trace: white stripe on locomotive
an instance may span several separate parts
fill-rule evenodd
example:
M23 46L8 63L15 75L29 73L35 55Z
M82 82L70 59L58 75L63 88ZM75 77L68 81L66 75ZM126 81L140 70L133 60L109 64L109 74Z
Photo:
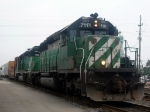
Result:
M109 48L116 38L109 38L107 42L95 53L95 60L96 62L99 58L100 57L108 50L109 50ZM94 62L94 57L92 55L89 60L89 68Z
M114 59L116 55L119 51L120 47L120 41L119 44L113 49L112 54L112 59L113 61L113 57ZM106 68L110 65L111 61L111 55L109 55L109 56L106 60ZM115 66L113 68L115 67L116 69L116 65L118 69L120 66L120 61L117 61L115 64ZM120 58L119 57L119 59L120 59Z
M93 46L97 44L98 41L99 43L99 40L103 37L98 36L100 37L93 37L96 38L97 42L94 44L91 43L91 41L89 41L89 50L92 50L90 49L94 47Z

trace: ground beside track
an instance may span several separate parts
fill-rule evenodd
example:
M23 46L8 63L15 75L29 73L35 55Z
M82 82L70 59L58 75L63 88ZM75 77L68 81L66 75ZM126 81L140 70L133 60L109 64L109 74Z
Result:
M43 92L36 90L32 88L17 84L9 81L10 80L4 79L2 80L0 80L0 112L89 112L88 109L74 105L64 100L60 99L59 98Z
M54 112L60 112L58 111L65 112L71 112L69 111L78 112L109 112L103 108L99 104L99 103L92 103L93 105L97 105L97 104L100 106L88 106L88 103L84 101L84 103L78 103L78 100L76 103L76 99L74 102L74 97L70 97L68 101L68 95L57 95L52 92L52 95L50 91L50 93L46 90L37 89L33 87L30 87L30 85L22 84L14 82L15 81L8 80L4 78L2 82L0 79L0 96L1 94L2 93L7 94L0 97L0 112L27 112L25 111L32 112ZM133 109L132 107L126 109L130 111L128 112L146 112L144 111L137 111L137 109ZM147 104L145 105L149 106L150 102L149 101L147 102L144 101L143 105ZM143 102L142 99L140 102L139 102L135 101L136 103L141 105L141 102ZM12 94L16 95L16 99L17 97L17 100L14 98L13 99L10 97L15 97ZM82 99L80 99L76 98L81 102L82 102ZM21 103L19 105L18 102L18 98ZM127 105L123 103L121 103L119 103L121 105ZM8 108L4 105L7 104L8 104ZM118 104L116 102L117 106L114 107L118 107ZM9 91L6 88L11 89ZM4 89L5 91L7 90L8 92L4 92ZM6 104L2 104L4 101L5 103ZM17 94L16 93L15 91L18 91ZM6 101L6 103L4 99L7 99ZM12 110L13 108L17 108L13 110ZM11 104L10 102L12 100ZM10 92L9 94L7 93ZM38 95L41 94L43 95ZM2 97L5 96L4 98ZM82 106L85 105L87 106ZM5 89L3 88L5 87ZM1 92L2 90L3 92ZM11 98L9 99L7 98ZM91 102L89 103L91 104ZM112 112L114 112L113 110ZM24 92L25 91L27 92ZM19 95L18 93L19 92ZM29 98L26 98L27 97ZM22 99L19 99L20 98ZM124 109L124 106L123 107Z

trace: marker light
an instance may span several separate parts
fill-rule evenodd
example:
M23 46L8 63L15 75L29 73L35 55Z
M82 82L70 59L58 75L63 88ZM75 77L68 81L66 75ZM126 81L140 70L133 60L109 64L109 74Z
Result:
M107 63L105 61L101 61L101 64L104 65Z

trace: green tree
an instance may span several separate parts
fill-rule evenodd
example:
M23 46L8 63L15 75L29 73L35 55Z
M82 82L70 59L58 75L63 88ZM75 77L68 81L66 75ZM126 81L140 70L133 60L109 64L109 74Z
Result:
M146 75L150 75L150 60L148 60L145 67L143 69L144 73L142 74Z
M150 60L148 60L146 64L147 67L150 67Z
M146 75L150 74L150 67L144 67L143 69L144 73L142 74Z

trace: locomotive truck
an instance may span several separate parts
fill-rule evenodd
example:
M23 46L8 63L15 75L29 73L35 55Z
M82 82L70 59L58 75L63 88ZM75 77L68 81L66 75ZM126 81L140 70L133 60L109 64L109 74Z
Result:
M19 56L15 58L16 74L16 80L25 81L23 82L29 83L40 86L40 85L45 86L56 89L60 91L65 91L65 92L88 97L95 101L120 101L129 100L133 99L138 100L142 98L144 84L139 82L140 75L137 68L138 56L137 52L135 52L135 60L131 60L127 55L127 47L125 43L125 56L120 56L121 48L121 44L120 39L117 28L111 23L102 18L98 18L98 14L91 14L91 17L81 17L75 21L71 24L52 34L48 37L38 46L34 46L33 48L29 49Z

